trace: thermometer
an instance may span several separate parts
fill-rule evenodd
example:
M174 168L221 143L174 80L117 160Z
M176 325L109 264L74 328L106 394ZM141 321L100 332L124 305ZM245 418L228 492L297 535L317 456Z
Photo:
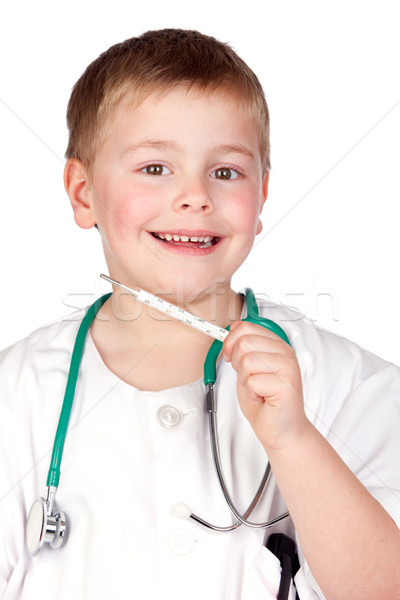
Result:
M131 289L101 273L100 277L121 288L138 301L152 308L208 335L213 338L223 342L229 332L225 329L196 316L189 312L163 299L141 289Z

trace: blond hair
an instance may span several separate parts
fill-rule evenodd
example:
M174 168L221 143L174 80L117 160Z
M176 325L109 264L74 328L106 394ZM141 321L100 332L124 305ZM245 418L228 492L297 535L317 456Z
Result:
M177 86L196 87L201 90L212 92L219 90L231 92L240 107L249 110L256 121L259 133L259 143L263 169L270 170L269 113L263 90L255 74L230 46L196 31L173 29L165 29L148 32L112 46L89 65L73 88L67 110L67 123L69 131L69 141L65 158L78 158L89 170L102 140L104 129L114 111L121 101L126 99L137 104L154 92L162 92Z

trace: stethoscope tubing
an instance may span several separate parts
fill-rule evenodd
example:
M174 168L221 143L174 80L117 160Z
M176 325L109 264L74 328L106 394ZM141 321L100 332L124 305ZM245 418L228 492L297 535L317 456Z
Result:
M59 548L63 542L66 528L65 514L60 511L53 514L53 505L60 478L60 469L65 439L67 433L86 337L91 324L100 308L111 297L110 293L99 298L90 306L79 327L71 358L70 368L66 385L65 393L55 437L47 480L48 493L46 500L39 498L35 500L28 518L28 525L32 514L32 519L41 518L40 535L38 541L32 540L27 545L28 552L32 557L40 550L44 541L49 542L53 548ZM213 460L219 483L226 501L231 511L236 518L236 522L226 527L215 526L194 514L189 515L192 519L216 531L231 531L243 524L251 528L264 529L271 527L289 516L287 512L267 522L261 523L250 522L248 518L255 508L267 485L271 474L271 468L268 462L260 484L248 509L242 514L237 509L231 497L226 484L221 461L218 441L216 405L214 393L214 386L216 378L216 367L218 356L222 348L222 342L215 340L211 346L204 364L204 382L207 388L206 401L206 411L209 417L210 436ZM252 291L248 287L245 291L247 315L244 321L250 321L261 325L274 332L290 345L289 341L284 331L274 322L259 316L256 299Z
M267 486L272 470L268 461L262 480L248 509L242 515L237 509L232 499L227 486L221 462L217 430L217 410L214 389L216 378L216 368L218 357L222 349L222 342L215 340L212 344L206 357L204 365L204 382L206 386L206 409L209 419L209 427L213 461L218 480L225 500L237 521L230 526L225 527L213 525L192 512L189 517L215 531L232 531L242 524L248 527L258 529L267 529L290 516L288 512L266 522L258 523L251 522L247 519L253 511ZM250 288L246 288L244 293L247 312L246 317L242 320L261 325L274 333L290 345L290 341L282 328L270 319L260 317L257 303L254 293Z
M60 475L60 469L64 445L75 394L76 386L86 337L91 324L98 311L111 295L111 293L104 295L96 300L89 308L80 325L76 338L71 359L70 368L66 386L64 398L57 428L53 448L51 460L47 480L47 487L57 488L59 483Z
M270 463L268 462L263 478L251 504L245 514L241 515L237 509L231 497L227 487L223 471L220 455L217 432L217 415L214 411L209 413L210 435L212 450L213 460L217 475L218 480L226 502L236 519L242 524L248 527L258 529L266 529L289 517L289 512L285 512L280 516L266 522L256 523L250 522L247 518L254 509L258 502L268 483L270 477L271 471Z

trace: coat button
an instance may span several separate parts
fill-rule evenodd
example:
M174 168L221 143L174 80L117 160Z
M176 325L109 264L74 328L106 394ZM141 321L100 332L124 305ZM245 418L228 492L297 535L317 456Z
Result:
M169 405L162 405L157 412L157 418L161 426L167 429L170 429L179 426L183 418L182 414L176 407Z
M182 556L189 554L194 548L195 544L195 539L192 533L187 530L182 529L174 532L169 535L168 541L168 545L170 549L174 554Z

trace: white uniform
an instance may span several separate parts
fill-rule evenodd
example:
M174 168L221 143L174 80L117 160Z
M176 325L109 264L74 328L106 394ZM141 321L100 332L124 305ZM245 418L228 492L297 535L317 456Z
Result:
M0 355L0 597L6 600L37 600L50 594L60 600L145 598L149 600L265 600L276 598L280 577L279 560L263 546L264 537L277 530L259 531L242 527L231 533L217 533L173 515L172 508L179 500L187 503L196 514L217 525L229 525L232 520L218 485L212 463L202 381L159 392L140 391L119 380L103 363L91 338L87 337L68 434L66 438L56 505L67 514L69 533L64 547L53 551L47 544L34 559L28 557L23 546L26 516L35 497L46 494L46 478L69 367L70 356L82 314L77 314L40 329ZM280 324L291 339L301 367L307 415L371 492L400 526L400 370L346 340L319 329L297 313L265 303L260 312ZM265 468L266 455L240 410L235 397L236 376L230 364L220 363L217 382L219 438L226 477L238 506L243 512L250 503ZM251 519L268 520L286 510L273 481ZM324 599L299 549L302 566L295 580L301 600ZM290 520L277 528L294 536Z

